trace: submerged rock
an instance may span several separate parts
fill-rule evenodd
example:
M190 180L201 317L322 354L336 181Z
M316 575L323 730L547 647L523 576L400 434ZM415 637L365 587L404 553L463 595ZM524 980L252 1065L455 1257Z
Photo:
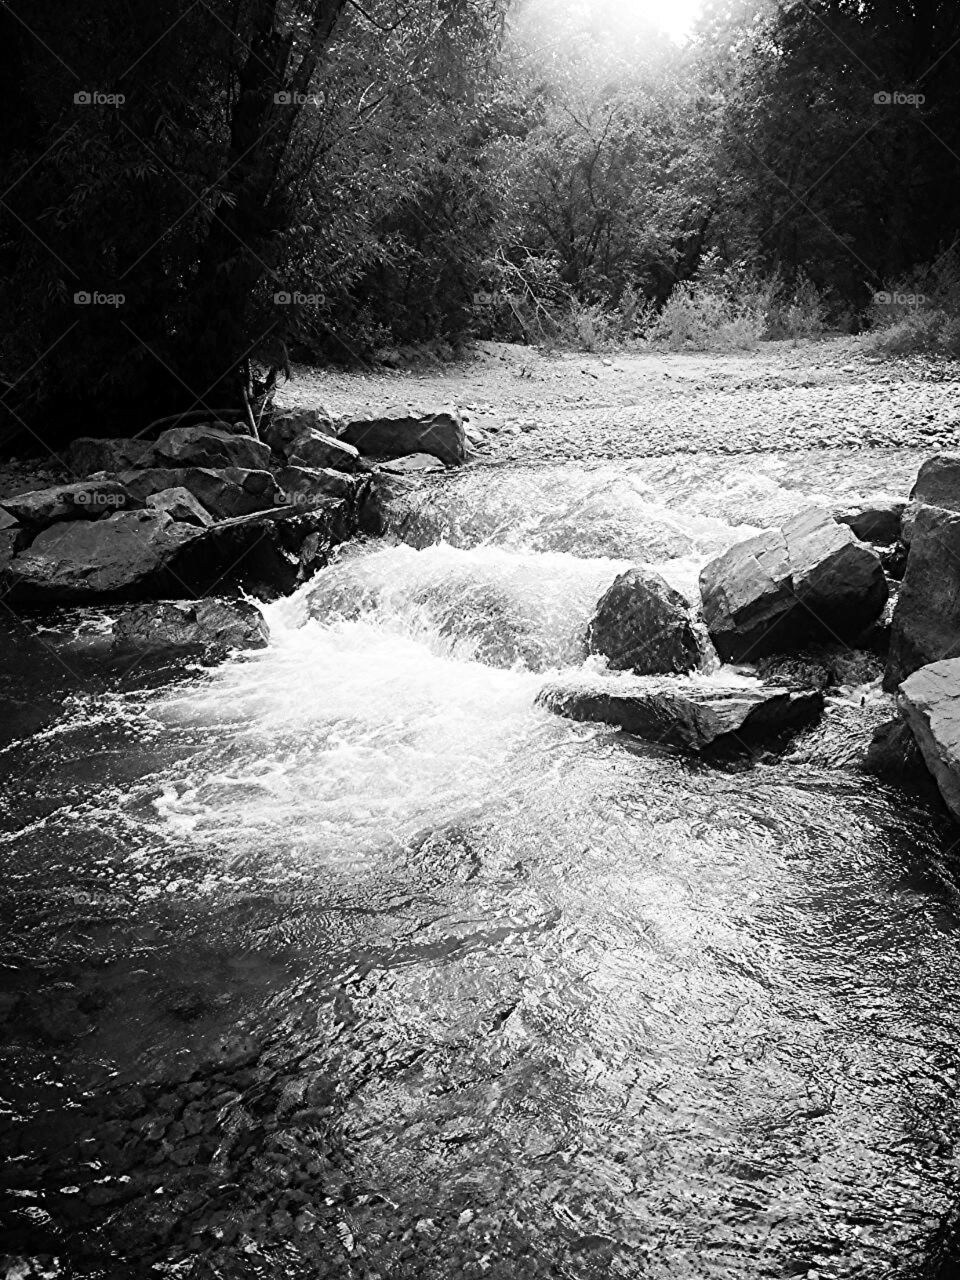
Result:
M814 720L823 710L823 695L818 691L797 691L754 684L723 686L696 679L658 679L651 677L598 677L550 683L538 694L537 703L561 716L580 721L597 721L610 724L645 739L699 752L721 739L738 740L746 744L782 735Z
M767 654L795 649L812 640L855 641L879 618L887 599L888 588L880 559L873 550L857 540L849 528L836 522L827 512L815 508L790 519L780 530L771 529L736 545L705 567L700 576L704 613L710 635L723 661L755 660Z
M438 413L416 413L408 409L387 410L380 416L354 420L348 423L341 434L342 439L355 447L365 456L383 458L399 458L418 453L429 454L448 464L459 465L466 459L466 445L463 421L458 410L452 408Z
M953 658L925 666L916 671L901 685L898 698L898 707L915 738L927 767L936 782L941 795L953 817L960 822L960 659Z
M162 601L133 606L118 617L114 630L114 648L119 651L143 651L181 649L199 649L211 654L221 655L232 649L264 648L269 640L269 630L260 610L245 600L226 600L205 598L200 600Z
M590 653L604 655L612 669L640 674L685 674L699 667L705 656L705 646L695 626L686 599L658 574L649 570L633 568L620 575L600 600L587 632L587 646Z
M911 673L928 664L960 655L960 513L937 507L918 508L902 585L893 617L884 687L891 692Z
M863 767L865 771L881 778L894 782L914 781L923 776L928 776L926 765L916 739L908 724L903 719L894 719L879 726L874 733L864 758Z

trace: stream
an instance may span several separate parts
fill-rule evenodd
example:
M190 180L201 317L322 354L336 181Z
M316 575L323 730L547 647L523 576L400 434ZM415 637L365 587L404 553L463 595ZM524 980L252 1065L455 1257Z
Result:
M293 597L265 605L272 644L217 666L109 659L97 611L4 623L0 912L0 1254L12 1276L450 1277L836 1278L899 1276L920 1262L940 1218L954 1203L960 1055L960 941L950 825L929 803L856 770L872 728L891 713L875 686L843 690L785 754L706 764L597 725L565 722L534 705L546 679L584 664L583 632L598 598L626 566L651 565L690 597L703 563L736 541L810 504L910 487L917 453L863 450L717 459L698 455L620 464L469 468L397 493L386 538L355 542Z

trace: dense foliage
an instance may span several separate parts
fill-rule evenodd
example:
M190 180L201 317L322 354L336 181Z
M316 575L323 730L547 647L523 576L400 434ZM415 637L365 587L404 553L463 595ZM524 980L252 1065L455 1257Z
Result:
M4 317L0 345L6 432L60 419L67 433L89 416L118 428L176 410L236 403L257 392L250 366L281 368L292 352L353 361L400 342L458 342L471 334L594 344L646 334L682 347L718 331L734 346L767 335L813 332L825 320L856 326L884 317L951 350L960 165L960 9L947 0L711 0L694 39L682 48L638 24L619 0L517 0L506 16L500 0L170 0L107 0L95 7L50 0L45 6L0 6L4 180L0 209L0 271ZM923 283L937 291L939 320L925 313Z

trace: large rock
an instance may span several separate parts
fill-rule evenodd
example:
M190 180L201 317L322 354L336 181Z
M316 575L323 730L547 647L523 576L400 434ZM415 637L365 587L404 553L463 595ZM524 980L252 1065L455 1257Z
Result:
M924 666L912 674L900 687L898 705L901 713L913 733L925 761L951 814L960 822L960 659L954 658Z
M922 506L917 511L905 573L893 617L884 687L890 691L915 670L930 663L960 655L960 513L937 507Z
M463 463L466 457L466 446L463 422L458 410L451 409L432 414L428 413L418 414L409 410L399 409L374 417L354 420L348 423L340 435L342 439L355 447L365 456L381 458L397 458L416 453L425 453L435 456L445 463L456 465Z
M310 432L336 438L337 428L333 419L324 408L306 409L302 407L276 412L261 423L260 430L261 439L281 458L288 459L291 453L291 446L301 437Z
M351 503L330 499L308 512L287 507L222 521L205 528L171 520L167 512L154 510L123 512L96 522L64 522L50 527L14 556L0 576L0 588L6 588L9 602L37 605L120 600L131 601L241 591L267 597L286 594L305 581L327 562L331 548L353 534L357 520Z
M121 512L97 521L63 521L44 530L9 563L5 575L12 600L30 603L60 603L149 594L168 581L168 571L184 545L203 535L197 527L173 521L166 512L142 510Z
M146 507L167 512L173 520L204 526L208 526L213 523L213 517L185 487L172 487L150 495L146 499Z
M206 468L232 467L261 470L269 466L271 453L270 446L249 436L238 435L226 430L205 426L173 427L160 435L153 446L156 459L180 466L192 466Z
M358 501L362 489L369 484L368 478L362 475L348 474L330 468L309 468L291 465L277 472L276 479L287 504L309 506L324 498L342 498L354 502Z
M854 642L879 618L887 599L888 588L879 557L825 511L814 509L792 518L780 530L772 529L736 545L705 567L700 576L704 615L710 635L723 661L753 661L766 654L788 651L815 640Z
M359 453L352 445L316 431L308 431L296 439L290 447L288 457L292 465L311 468L332 468L346 472L355 470L359 461Z
M600 721L648 740L699 752L721 740L738 740L746 745L785 734L816 718L823 709L823 695L818 691L794 691L747 683L726 688L704 680L623 676L619 677L587 677L549 684L538 694L537 703L558 714L579 721Z
M28 527L42 528L59 521L72 521L80 519L96 520L103 516L128 508L142 507L143 503L122 484L115 480L91 480L77 483L55 486L2 499L2 507L12 519Z
M857 538L865 542L887 546L897 542L900 537L902 519L907 503L902 499L887 495L875 495L837 513L836 519L849 527Z
M121 614L114 627L113 646L117 651L200 650L210 656L223 654L232 649L264 648L269 640L269 629L260 611L249 601L207 598L199 600L163 601L132 606Z
M910 496L911 502L926 505L931 505L954 511L960 511L960 454L944 453L932 456L922 464Z
M208 511L218 519L249 515L282 504L281 489L270 472L230 466L219 470L200 467L176 468L152 468L142 471L124 472L118 477L130 492L143 499L171 488L185 488Z
M685 674L699 667L705 656L705 647L692 619L687 601L658 574L649 570L635 568L620 574L601 599L587 630L587 646L590 653L604 655L612 669L640 674Z
M155 458L154 442L138 438L110 439L79 437L70 444L66 452L65 461L70 471L77 476L89 476L96 472L115 472L152 465Z

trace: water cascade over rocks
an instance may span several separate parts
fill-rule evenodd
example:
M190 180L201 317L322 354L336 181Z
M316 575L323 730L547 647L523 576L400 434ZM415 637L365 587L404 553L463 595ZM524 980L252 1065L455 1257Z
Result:
M347 543L289 597L261 603L270 643L246 610L166 609L169 638L186 656L162 683L136 646L153 643L141 613L60 615L5 649L24 664L4 690L9 778L0 840L10 847L2 946L51 980L7 981L0 1004L21 1031L5 1060L6 1119L17 1156L3 1173L24 1251L98 1274L182 1274L201 1253L212 1274L559 1277L865 1277L917 1258L954 1193L949 1151L960 1134L956 1097L960 956L945 908L917 867L936 867L950 838L926 804L857 770L872 724L889 715L870 666L823 660L826 714L815 724L824 695L723 665L701 640L702 670L655 677L615 671L594 643L598 604L618 581L655 582L689 660L703 566L811 508L845 510L882 489L907 493L919 460L862 454L831 474L821 458L651 460L634 465L520 467L390 478L375 497L384 536ZM649 680L686 707L653 742L614 723L554 714L544 689L627 695L650 710ZM758 707L791 736L735 739ZM215 667L195 655L211 636L232 654Z

